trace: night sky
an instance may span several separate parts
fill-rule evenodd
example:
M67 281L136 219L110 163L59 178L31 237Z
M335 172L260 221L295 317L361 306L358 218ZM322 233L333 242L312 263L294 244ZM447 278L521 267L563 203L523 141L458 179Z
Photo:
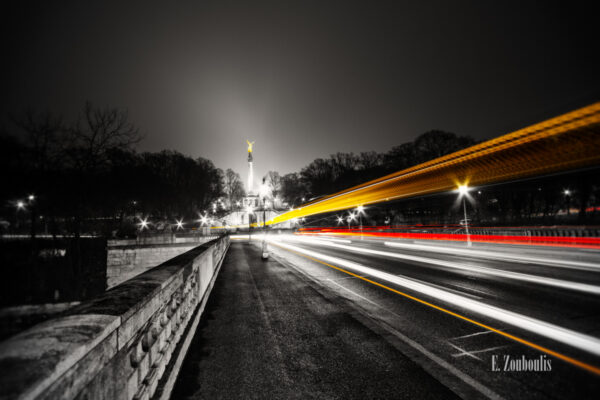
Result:
M213 1L140 3L108 1L39 2L15 1L2 2L2 62L0 111L5 122L7 113L19 113L27 107L75 116L87 98L99 106L127 107L131 118L146 136L139 151L173 149L194 157L206 157L223 169L230 167L245 176L246 138L254 140L256 177L274 169L282 173L297 171L314 159L340 151L385 151L431 129L441 129L485 140L598 100L600 82L598 65L591 60L598 49L597 19L591 10L572 1L559 6L544 2L441 1L429 2L272 1Z

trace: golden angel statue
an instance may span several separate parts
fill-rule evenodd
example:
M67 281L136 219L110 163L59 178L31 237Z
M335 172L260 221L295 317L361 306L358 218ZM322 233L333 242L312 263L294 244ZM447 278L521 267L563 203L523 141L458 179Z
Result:
M246 141L248 145L248 153L252 153L253 149L253 144L256 142L251 142L248 140L246 140Z

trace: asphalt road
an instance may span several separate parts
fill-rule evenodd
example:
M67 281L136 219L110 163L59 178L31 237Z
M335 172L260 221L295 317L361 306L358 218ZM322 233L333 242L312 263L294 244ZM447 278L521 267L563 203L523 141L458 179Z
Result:
M512 246L481 246L466 250L463 245L398 242L399 247L352 238L351 243L293 237L271 243L271 259L262 263L256 244L253 248L245 241L232 245L177 384L174 398L447 398L453 395L465 398L596 398L600 383L600 255L593 251ZM524 361L526 371L519 370Z

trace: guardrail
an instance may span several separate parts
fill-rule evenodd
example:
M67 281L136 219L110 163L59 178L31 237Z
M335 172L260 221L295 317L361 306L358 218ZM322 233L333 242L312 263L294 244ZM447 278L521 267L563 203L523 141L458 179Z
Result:
M176 350L178 345L189 343L229 245L229 238L225 236L199 246L119 285L96 298L76 306L60 317L46 321L0 343L0 399L72 399L76 398L111 399L147 399L155 396L159 382L167 389L173 384L178 368L169 368L169 373L164 373L170 362L181 363L186 349Z

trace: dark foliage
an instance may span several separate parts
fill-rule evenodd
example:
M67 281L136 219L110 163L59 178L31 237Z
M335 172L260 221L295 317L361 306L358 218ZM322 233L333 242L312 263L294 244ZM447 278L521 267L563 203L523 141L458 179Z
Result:
M326 159L316 159L301 170L299 174L288 174L282 178L281 193L285 201L292 205L301 203L301 198L310 199L328 195L389 173L395 172L468 147L476 143L474 139L442 131L430 131L419 136L412 142L402 144L385 153L369 152L363 152L359 154L349 153L337 153Z
M134 231L136 219L148 217L173 223L176 218L197 218L198 213L208 208L211 202L223 194L223 172L204 158L194 159L174 151L137 154L132 147L142 139L138 131L129 121L125 111L110 108L98 109L87 102L80 117L74 124L66 124L63 119L47 113L39 114L29 111L18 117L12 118L15 130L20 128L22 140L17 140L15 135L5 132L0 136L0 168L3 172L3 183L0 188L2 231L23 233L26 228L34 232L77 235L87 233L111 235L121 232ZM33 200L28 200L29 193L35 196ZM22 207L17 207L20 200Z

